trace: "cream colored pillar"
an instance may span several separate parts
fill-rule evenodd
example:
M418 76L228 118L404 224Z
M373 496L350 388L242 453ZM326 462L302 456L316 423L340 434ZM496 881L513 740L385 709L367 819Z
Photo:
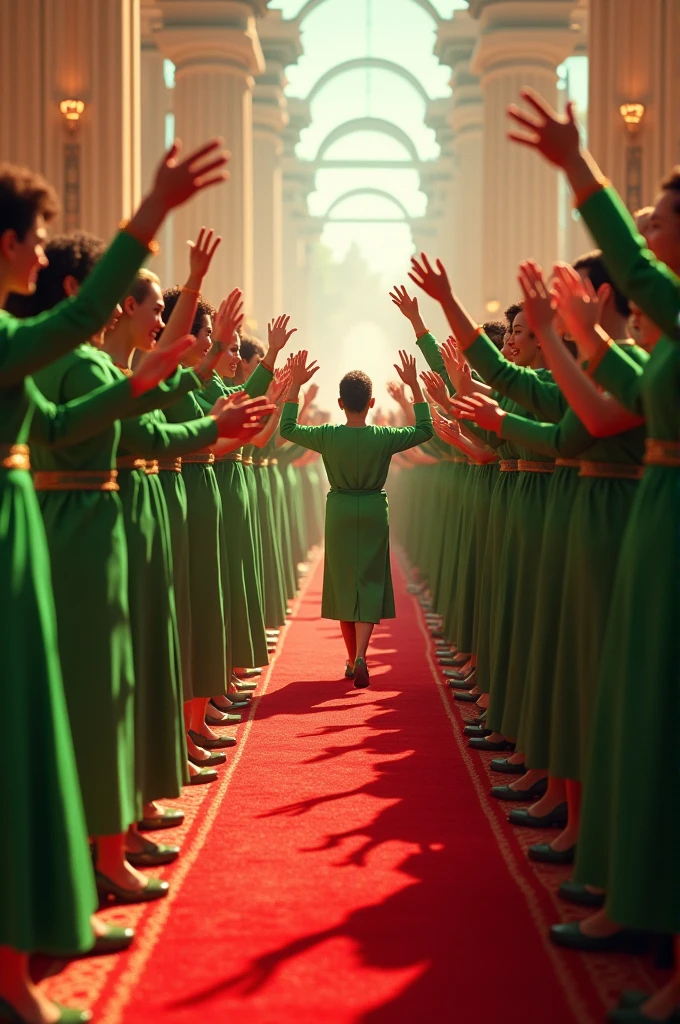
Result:
M456 11L452 19L440 23L435 51L441 62L452 68L452 76L450 81L452 92L448 113L452 134L450 143L453 179L450 187L447 227L449 242L447 253L452 282L472 315L481 320L499 314L485 310L483 301L482 272L484 254L483 235L484 208L483 203L484 178L483 113L482 93L478 77L471 71L471 58L478 39L479 25L466 11Z
M202 224L214 228L224 237L205 283L206 295L216 304L236 285L244 290L247 313L252 307L253 284L253 193L252 76L264 72L264 61L256 28L256 15L264 13L265 5L261 0L199 0L158 0L164 22L156 37L160 52L175 63L175 131L188 151L212 136L222 136L232 154L227 185L207 190L175 214L175 276L178 281L186 270L186 241L195 237Z
M156 45L155 32L162 26L162 16L156 0L141 0L141 181L143 194L147 192L152 185L155 172L162 154L166 148L166 119L172 108L173 91L167 87L164 72L164 58ZM181 282L181 278L175 278L173 243L173 215L166 220L157 237L161 250L152 267L159 275L165 288Z
M480 35L474 55L472 69L480 77L484 100L484 220L483 297L487 314L493 314L517 298L517 266L522 259L532 257L549 268L559 253L557 172L530 151L507 141L508 122L506 110L508 103L518 101L521 87L530 85L553 105L557 105L556 68L573 50L577 37L571 18L574 0L473 0L470 10L480 21Z
M286 83L285 68L296 62L302 52L299 27L295 21L284 22L279 11L271 11L258 27L267 70L256 79L253 101L254 164L253 173L254 195L254 253L253 312L258 335L265 338L267 322L283 311L283 132L289 118L284 88Z
M652 202L660 180L680 158L680 124L677 119L680 102L680 4L667 0L648 0L642 5L634 0L590 0L589 23L589 145L602 168L632 210ZM642 104L644 109L637 131L628 131L620 110L623 104Z
M313 166L297 158L295 151L301 131L311 123L311 116L308 103L302 99L288 98L288 121L283 134L283 305L286 312L290 312L302 338L307 338L309 331L309 292L314 247L320 235L320 230L312 231L312 222L308 210L308 195L314 190L315 174Z
M43 171L56 186L63 200L64 212L58 227L67 230L85 228L108 239L122 218L129 216L140 198L139 51L139 0L53 0L48 4L2 0L2 124L3 157L32 165ZM67 122L60 110L61 101L76 100L85 105L77 121Z

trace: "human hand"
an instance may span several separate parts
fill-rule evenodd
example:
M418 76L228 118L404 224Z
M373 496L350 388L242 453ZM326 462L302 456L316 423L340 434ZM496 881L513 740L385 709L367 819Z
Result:
M393 290L388 293L393 303L400 311L412 324L416 321L421 321L421 319L417 297L411 297L404 286L394 286Z
M551 328L554 317L554 307L552 297L544 278L542 268L532 259L520 262L518 277L518 281L523 294L523 308L529 329L538 337L546 334Z
M423 382L427 391L434 401L441 406L446 406L448 403L448 393L444 382L440 375L432 371L425 371L420 374L420 378Z
M243 294L239 288L235 288L221 304L214 319L212 337L214 345L221 346L223 350L232 342L235 332L241 328L244 319Z
M290 381L290 372L285 368L276 371L267 391L266 396L269 401L273 403L278 403L288 388Z
M318 371L319 367L314 361L307 366L308 351L302 350L295 355L291 361L291 371L290 388L296 391L310 380L313 375Z
M213 239L213 229L208 230L202 226L196 242L188 242L190 250L190 271L187 286L193 288L200 289L201 284L208 273L213 256L222 239L220 235Z
M138 397L155 388L178 368L185 353L192 348L195 338L191 335L184 335L166 348L156 346L143 356L130 379L130 386L133 397Z
M474 390L474 382L471 376L471 369L453 336L451 334L440 348L440 352L447 372L457 394L467 394Z
M239 392L229 396L223 396L216 402L211 411L217 422L219 437L242 439L246 442L261 430L262 426L261 421L276 411L274 407L264 396L252 399L244 392Z
M420 253L420 263L415 257L411 258L411 270L408 275L410 279L436 301L443 303L451 296L451 289L446 271L440 260L436 259L436 269L432 268L425 253Z
M157 170L153 185L149 198L166 212L185 203L195 194L212 185L228 180L229 176L226 167L232 155L222 149L222 139L214 138L190 153L183 159L178 159L182 146L181 140L176 140L163 158Z
M311 406L318 394L319 388L318 384L312 382L307 389L304 396L303 403L304 408Z
M484 429L500 434L502 421L506 413L502 410L497 402L486 395L477 393L454 399L452 403L453 412L457 419L471 420Z
M584 356L591 357L597 349L603 335L599 326L604 304L611 294L611 285L603 284L597 293L589 279L582 279L572 266L564 263L555 263L553 270L553 279L551 289L551 295L558 314L567 332L577 341Z
M394 363L394 367L399 377L404 384L410 387L412 391L418 387L418 380L416 363L416 359L403 350L399 350L399 356L401 360L401 366Z
M386 384L386 389L388 394L397 404L403 408L406 403L407 405L407 400L403 383L399 383L395 381L388 381Z
M270 350L277 353L283 348L290 338L298 330L294 328L289 331L287 329L291 316L283 314L268 324L268 342Z
M527 87L521 90L521 97L532 109L533 113L528 113L513 103L508 107L507 114L525 131L519 132L515 130L508 133L509 139L536 150L555 166L566 169L580 156L580 144L579 129L574 114L574 105L572 101L567 102L564 116L558 115L544 99L531 88Z

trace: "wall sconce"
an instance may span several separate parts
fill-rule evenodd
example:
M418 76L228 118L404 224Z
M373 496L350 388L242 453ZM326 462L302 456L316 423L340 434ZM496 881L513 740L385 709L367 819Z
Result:
M72 131L76 129L80 118L85 109L85 105L84 101L76 99L67 99L60 102L59 109L65 119L67 127Z
M627 103L621 105L619 109L621 116L628 131L633 134L638 131L645 112L645 106L641 103Z
M485 305L487 312L492 314L498 312L501 306L501 304L499 300L494 299L489 301Z

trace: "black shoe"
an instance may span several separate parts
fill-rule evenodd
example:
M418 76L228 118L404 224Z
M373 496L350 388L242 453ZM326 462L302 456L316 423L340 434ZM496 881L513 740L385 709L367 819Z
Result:
M592 892L583 885L570 880L562 883L558 890L558 896L564 900L579 905L594 908L600 908L604 905L605 899L605 894Z
M469 747L476 750L499 752L515 752L515 744L507 740L491 741L485 737L472 737L469 742Z
M481 695L482 694L474 694L469 691L463 691L461 692L456 692L454 695L454 700L458 702L471 703L476 703Z
M452 690L461 691L468 691L473 689L476 685L474 681L462 678L458 679L448 679L448 685Z
M567 803L561 803L555 807L552 811L547 814L539 816L531 815L528 809L518 809L511 811L508 819L511 824L535 828L546 828L555 827L562 828L566 827L567 821Z
M568 865L573 863L575 858L576 849L575 845L563 851L554 850L549 843L539 843L529 847L528 854L529 859L535 862L563 865Z
M520 776L526 774L528 769L524 763L519 763L515 764L504 758L495 758L490 762L489 767L490 770L498 773L516 775Z
M189 785L194 786L216 782L219 776L215 768L202 768L195 774L191 775Z
M464 735L481 738L491 735L492 730L488 729L481 725L477 725L473 723L465 726L463 730Z
M587 952L623 952L639 955L647 952L650 944L649 934L643 932L624 929L609 937L601 938L588 936L581 931L578 921L555 924L550 929L550 938L555 944L565 948Z
M529 802L538 799L544 795L547 790L547 779L541 779L528 788L522 789L514 789L509 785L496 785L491 788L490 794L496 798L507 801L522 802Z
M370 684L369 674L364 658L357 658L355 662L354 683L354 688L367 688Z

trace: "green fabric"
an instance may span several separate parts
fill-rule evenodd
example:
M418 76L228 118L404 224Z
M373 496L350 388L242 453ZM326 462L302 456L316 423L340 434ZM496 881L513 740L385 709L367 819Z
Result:
M417 339L417 345L421 351L431 369L442 377L450 395L454 394L455 390L449 376L435 338L429 331Z
M193 698L192 667L192 629L189 560L188 503L185 484L181 473L161 469L158 478L160 482L168 511L172 559L172 578L176 612L180 659L182 700L187 701Z
M278 628L285 623L288 594L286 586L282 537L278 529L272 489L274 485L270 467L255 464L254 471L257 495L258 514L261 530L263 553L264 583L264 610L265 624L267 628ZM257 461L267 460L273 456L276 437L275 434L257 454Z
M326 504L325 559L322 610L323 617L349 621L379 622L382 618L394 617L394 604L389 557L389 519L387 497L383 490L392 456L432 437L432 424L428 406L424 403L414 405L416 422L414 427L395 428L368 426L360 428L326 425L315 427L297 425L297 403L285 403L280 428L281 436L322 454L331 489Z
M270 457L270 463L267 469L272 499L274 518L274 534L280 545L284 580L284 587L287 600L291 600L295 597L297 590L297 571L293 556L291 530L285 485L278 458L279 453L276 447L276 434L272 439L272 445ZM272 459L276 460L276 464L272 464Z
M517 366L505 359L485 334L480 334L465 351L465 357L472 367L477 370L487 383L499 393L506 396L541 419L556 422L560 419L567 407L567 402L549 371Z
M469 499L469 517L463 529L462 539L465 556L459 569L457 594L458 616L456 631L456 643L462 651L475 651L476 621L481 611L481 584L490 506L499 471L498 463L490 463L483 466L476 466L472 475Z

